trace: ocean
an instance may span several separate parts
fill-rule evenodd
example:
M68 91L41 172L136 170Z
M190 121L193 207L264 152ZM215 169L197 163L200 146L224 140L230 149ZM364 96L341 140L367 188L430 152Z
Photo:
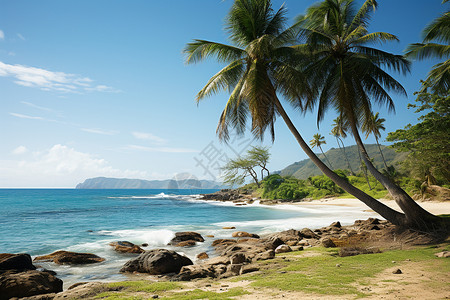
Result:
M48 262L40 262L34 264L57 272L57 276L63 280L65 288L79 281L115 281L127 279L126 275L118 273L121 266L135 255L116 253L108 243L115 241L127 241L137 244L149 244L143 249L165 248L175 250L188 256L194 261L196 254L205 251L211 256L215 255L210 244L216 238L230 238L232 231L221 229L226 226L235 226L237 230L260 234L264 234L293 228L298 229L308 227L312 229L328 225L337 220L344 224L351 224L354 220L372 217L373 213L365 212L349 207L325 206L307 208L294 205L283 205L273 206L261 205L257 202L251 205L237 206L230 202L203 201L199 199L199 193L210 193L216 190L92 190L70 189L0 189L0 253L28 253L33 256L48 254L58 250L93 253L106 259L103 263L81 266L63 266ZM196 231L204 236L213 234L215 238L206 238L205 242L189 248L178 248L167 245L177 231Z

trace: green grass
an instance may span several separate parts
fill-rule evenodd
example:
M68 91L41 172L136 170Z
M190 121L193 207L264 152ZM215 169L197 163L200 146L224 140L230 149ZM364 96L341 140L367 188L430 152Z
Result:
M193 290L179 293L174 293L170 296L161 298L164 299L188 300L200 299L217 300L232 300L231 297L235 297L243 295L248 293L242 288L233 288L224 292L218 293L210 291L206 291L198 289Z
M122 287L128 291L141 292L147 292L151 293L163 291L167 291L177 289L178 289L184 286L179 283L171 282L161 282L141 281L123 281L125 282L120 282L108 283L108 287L114 288L118 287Z
M251 284L255 287L277 288L281 290L290 291L299 291L331 295L341 295L350 294L361 297L368 295L357 290L353 283L362 283L366 282L368 278L373 277L385 269L393 266L392 261L403 262L409 259L412 261L426 261L430 263L430 267L433 271L442 273L444 275L450 273L450 264L448 260L440 259L435 257L434 254L443 250L429 247L410 250L404 250L392 251L376 254L370 254L347 257L337 257L337 249L313 249L305 251L319 251L324 255L302 258L296 256L301 252L294 252L282 255L289 261L277 258L278 268L267 269L258 274L250 275L243 277L246 279L255 281ZM448 249L448 245L444 248ZM336 266L338 263L340 267Z
M104 292L95 296L95 299L117 300L141 300L145 299L140 296L130 296L126 294L128 293L122 292L119 293L115 292Z

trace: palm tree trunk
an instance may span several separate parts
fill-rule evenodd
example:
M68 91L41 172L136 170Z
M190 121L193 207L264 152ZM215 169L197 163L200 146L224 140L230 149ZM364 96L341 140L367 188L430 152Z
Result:
M406 218L406 225L429 231L435 229L434 227L440 220L440 218L430 213L417 204L407 193L388 178L379 172L373 165L361 139L355 122L350 122L351 129L356 142L361 152L364 161L368 169L375 178L377 180L387 189L398 205L405 214Z
M378 146L379 151L383 160L386 170L387 171L388 171L388 167L385 159L380 146L379 141L378 143L378 139L375 135L376 142Z
M348 165L349 169L351 173L351 175L355 175L355 174L352 169L351 166L351 165L348 158L346 154L345 147L345 146L342 140L340 140L337 136L336 140L337 138L338 145L340 148L339 141L342 143L342 148L344 155L345 158Z
M292 133L302 149L316 166L328 177L339 186L343 189L357 198L390 222L397 225L401 225L405 223L405 215L394 210L358 189L339 176L326 166L315 154L309 147L297 130L288 116L277 97L275 97L275 104L277 109L291 132Z
M328 163L330 167L330 169L333 169L331 162L329 160L323 151L323 150L319 144L319 147L323 155Z

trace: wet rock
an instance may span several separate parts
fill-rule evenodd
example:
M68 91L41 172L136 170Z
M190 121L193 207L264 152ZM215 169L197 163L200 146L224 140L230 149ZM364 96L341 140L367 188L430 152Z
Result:
M222 229L228 230L235 229L237 228L233 226L229 226L227 227L222 227Z
M254 238L258 238L260 237L256 234L254 234L242 231L232 232L232 237L245 237Z
M187 240L189 241L185 241L177 243L175 246L180 247L191 247L196 245L196 241L192 240Z
M194 232L177 232L176 234L175 232L175 236L169 243L169 245L176 245L180 243L180 242L189 241L204 242L204 238L198 233Z
M1 253L0 256L0 270L35 270L36 268L32 263L31 255L27 254L19 254Z
M226 244L225 245L233 244L237 243L237 241L233 239L217 239L212 242L212 246L222 245Z
M201 252L203 253L200 253L195 257L200 260L204 260L209 258L209 255L205 252Z
M34 261L52 261L58 264L89 264L101 262L105 260L105 259L98 256L94 254L88 253L80 253L65 251L57 251L51 254L42 256L35 257Z
M37 295L53 293L57 293L62 291L63 281L48 273L35 270L29 270L24 272L8 271L0 275L0 300L7 299L14 297L27 297Z
M120 270L120 272L135 272L146 273L154 275L172 273L178 273L183 266L192 265L192 261L187 257L179 254L174 251L163 249L155 249L153 250L147 251L141 254L137 257L127 262Z
M142 252L146 251L139 247L139 246L127 241L116 241L118 242L113 242L109 244L110 246L114 247L114 250L121 253L144 253Z

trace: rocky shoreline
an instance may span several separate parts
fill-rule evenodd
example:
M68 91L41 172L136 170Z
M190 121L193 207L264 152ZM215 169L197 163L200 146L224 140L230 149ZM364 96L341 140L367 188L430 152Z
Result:
M137 245L124 241L109 244L118 252L136 254L120 269L121 273L133 275L157 275L157 279L163 281L188 281L200 278L215 278L220 279L258 271L257 261L274 259L277 254L294 251L300 251L307 247L321 246L326 247L339 247L341 255L345 256L366 253L376 253L379 249L376 242L383 241L385 249L390 242L394 248L401 243L402 247L409 243L423 244L432 242L433 237L408 230L402 230L386 221L371 218L365 221L357 220L353 225L343 226L337 221L328 226L313 230L306 228L300 230L292 229L260 237L255 234L237 230L233 227L226 227L230 232L230 237L226 239L216 239L211 242L212 251L208 253L199 253L195 264L189 258L174 251L165 249L154 249L145 251ZM35 266L31 260L31 256L27 254L5 254L0 254L0 300L14 298L29 297L25 299L66 299L68 295L76 294L81 291L85 291L88 286L96 286L89 283L78 283L73 285L66 291L62 291L62 280L58 279L56 273ZM56 264L66 264L71 265L100 263L104 259L93 254L58 251L48 255L35 257L34 263L41 261L52 261ZM205 239L199 234L195 232L178 232L169 244L181 248L190 247L198 243L205 243Z

